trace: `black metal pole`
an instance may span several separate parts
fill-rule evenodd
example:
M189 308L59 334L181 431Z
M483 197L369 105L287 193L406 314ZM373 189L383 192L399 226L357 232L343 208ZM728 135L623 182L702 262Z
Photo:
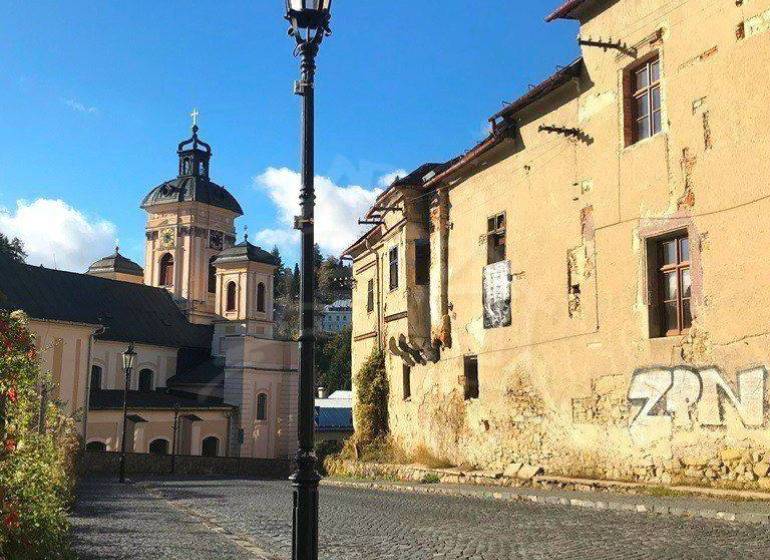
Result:
M172 447L171 470L171 474L175 474L176 453L177 447L178 418L179 418L180 407L177 403L174 408L175 413L174 418L172 440Z
M125 483L125 471L126 449L126 438L127 416L127 401L130 379L131 369L127 368L125 371L125 380L123 402L123 421L122 426L121 449L119 473L119 479L120 483Z
M322 34L316 39L310 38L298 47L301 60L301 79L295 91L302 96L302 186L300 198L303 212L297 226L301 233L301 298L300 368L298 433L299 447L296 457L297 469L290 478L293 484L293 527L292 560L318 560L318 485L321 477L316 469L316 458L314 452L314 348L315 344L314 321L314 209L315 202L314 183L314 94L315 60Z

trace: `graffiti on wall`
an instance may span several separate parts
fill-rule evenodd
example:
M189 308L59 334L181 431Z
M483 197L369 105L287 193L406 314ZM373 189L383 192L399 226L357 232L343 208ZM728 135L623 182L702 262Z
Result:
M664 433L675 428L688 429L696 426L709 427L725 426L727 414L734 414L746 428L759 428L765 425L767 370L763 367L748 369L737 373L735 387L727 381L719 370L713 367L698 369L681 367L638 369L632 377L627 396L629 403L638 407L638 412L631 419L631 431L660 430Z

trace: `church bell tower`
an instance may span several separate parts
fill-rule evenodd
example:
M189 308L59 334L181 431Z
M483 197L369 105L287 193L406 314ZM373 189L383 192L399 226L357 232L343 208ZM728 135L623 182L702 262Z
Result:
M219 254L235 244L235 219L244 214L239 204L225 188L211 181L210 174L211 146L198 137L197 111L193 111L192 136L178 145L178 174L176 178L163 182L149 192L140 205L147 213L144 284L161 287L169 291L192 323L210 324L215 320L216 292L217 280L214 262Z

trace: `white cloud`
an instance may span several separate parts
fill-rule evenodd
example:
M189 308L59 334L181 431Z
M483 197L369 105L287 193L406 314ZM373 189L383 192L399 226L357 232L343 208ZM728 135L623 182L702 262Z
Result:
M357 221L373 204L377 196L383 191L379 188L369 189L359 186L338 186L328 177L316 176L315 181L316 196L315 223L315 237L323 252L332 254L337 256L365 231L367 226L358 226ZM284 251L296 254L298 239L297 232L293 230L294 215L300 215L300 174L287 168L270 168L255 178L255 185L266 192L277 207L279 221L284 227L277 229L266 229L256 233L256 239L268 247L276 244Z
M383 188L390 187L393 182L397 179L407 176L409 172L403 169L398 169L382 176L378 180L378 185Z
M22 200L17 201L15 212L0 208L0 232L11 238L17 237L23 241L28 257L27 261L31 264L79 272L84 272L91 263L113 252L116 235L116 225L104 220L91 219L61 200L39 198L32 203Z
M94 106L88 106L79 101L72 99L63 99L64 104L71 108L74 111L81 113L94 115L100 112L98 108Z

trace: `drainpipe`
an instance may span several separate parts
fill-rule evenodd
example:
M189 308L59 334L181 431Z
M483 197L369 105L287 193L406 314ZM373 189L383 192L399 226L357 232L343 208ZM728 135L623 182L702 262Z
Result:
M95 337L104 333L106 329L104 325L94 330L89 337L88 348L87 365L85 389L83 428L83 437L82 448L84 451L87 444L88 434L88 415L90 408L91 380L91 372L93 365L93 348L95 341Z

